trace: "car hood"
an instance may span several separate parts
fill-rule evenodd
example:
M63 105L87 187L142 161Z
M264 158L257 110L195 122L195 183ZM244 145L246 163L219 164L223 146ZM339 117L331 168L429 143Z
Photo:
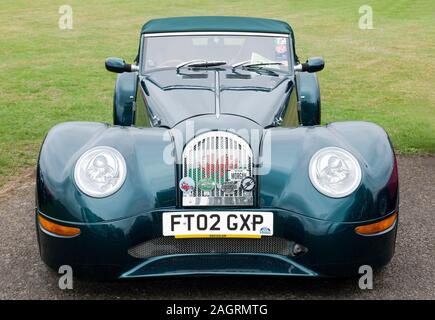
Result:
M235 115L249 119L261 126L265 127L272 124L276 115L282 112L294 84L290 75L285 73L264 70L250 71L227 68L177 71L171 68L151 72L141 77L140 84L145 93L146 102L152 114L160 120L160 125L171 128L184 120L201 115L215 114L217 119L222 115Z

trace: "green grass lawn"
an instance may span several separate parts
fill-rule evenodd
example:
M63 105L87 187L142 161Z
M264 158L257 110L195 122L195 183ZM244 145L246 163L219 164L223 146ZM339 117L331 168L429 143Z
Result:
M1 0L0 7L0 186L35 164L41 142L46 132L57 123L71 120L112 121L112 98L115 75L104 70L104 59L109 56L120 56L131 62L137 50L139 29L144 22L155 17L190 15L234 15L266 17L284 20L290 23L295 31L298 54L304 60L311 56L324 56L326 63L325 70L319 74L322 94L323 123L341 120L365 120L377 122L388 131L397 150L402 153L435 153L435 0L369 0L251 1L170 1L156 0L139 1L91 0L47 1ZM373 6L374 30L362 30L358 29L359 7L365 4ZM73 7L73 30L58 29L59 6L67 3Z

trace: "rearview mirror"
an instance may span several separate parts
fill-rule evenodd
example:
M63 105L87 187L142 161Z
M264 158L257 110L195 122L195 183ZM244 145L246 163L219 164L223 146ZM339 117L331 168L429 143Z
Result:
M294 68L295 71L307 72L312 73L317 72L323 70L324 66L324 62L323 58L319 57L315 57L309 59L304 63L296 65Z
M123 60L124 59L111 57L106 59L105 64L106 69L109 71L117 73L130 72L132 72L139 71L139 67L136 65L132 64L128 64Z

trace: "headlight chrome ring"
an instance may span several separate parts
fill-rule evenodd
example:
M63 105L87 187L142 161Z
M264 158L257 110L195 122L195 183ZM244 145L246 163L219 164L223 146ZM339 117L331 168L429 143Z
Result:
M318 150L312 157L309 164L309 176L312 184L318 191L327 196L334 198L340 198L348 196L356 190L361 183L362 173L359 163L355 157L349 152L341 148L335 147L328 147Z
M105 146L98 146L85 151L77 161L74 170L74 180L80 191L91 197L100 198L107 197L113 194L119 190L125 181L127 172L125 160L121 153L117 150L111 147Z

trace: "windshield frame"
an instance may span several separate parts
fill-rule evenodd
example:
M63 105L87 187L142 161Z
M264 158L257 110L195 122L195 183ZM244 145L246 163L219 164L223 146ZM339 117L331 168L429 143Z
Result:
M148 70L144 70L144 64L143 62L145 54L145 47L147 38L158 37L190 36L246 36L269 37L277 37L286 38L287 40L288 49L289 53L288 70L279 70L279 71L290 75L294 75L294 66L295 64L293 48L292 38L289 34L279 33L272 33L250 32L223 32L213 31L201 32L195 31L197 32L179 32L157 33L153 33L143 34L141 37L140 49L139 58L139 75L146 75L147 73L159 70L161 68L157 68Z

